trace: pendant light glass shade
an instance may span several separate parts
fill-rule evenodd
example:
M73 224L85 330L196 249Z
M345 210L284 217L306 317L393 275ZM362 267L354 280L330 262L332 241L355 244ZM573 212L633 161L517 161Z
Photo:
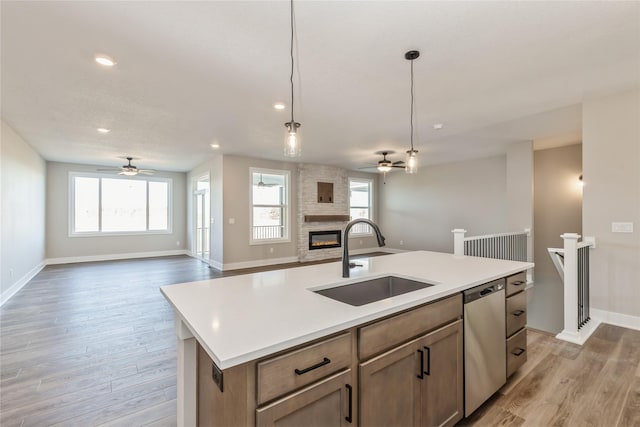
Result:
M418 160L417 155L418 151L413 149L406 151L407 154L405 164L405 172L408 174L416 174L418 171Z
M290 77L291 99L291 121L286 123L285 122L286 132L284 142L284 155L287 157L299 157L301 154L301 139L298 130L301 125L294 120L294 85L293 81L294 71L294 32L295 28L294 21L294 9L293 0L290 0L290 52L291 66Z
M285 136L284 145L284 155L287 157L299 157L301 154L301 136L298 130L301 124L293 121L284 124L287 129Z
M418 171L418 160L417 156L418 150L414 149L413 139L414 133L413 119L414 111L414 82L413 61L420 56L419 51L413 50L405 53L405 59L409 60L411 64L411 69L410 80L411 84L410 89L411 104L410 121L410 137L411 145L409 151L408 149L405 164L405 172L408 174L416 174Z

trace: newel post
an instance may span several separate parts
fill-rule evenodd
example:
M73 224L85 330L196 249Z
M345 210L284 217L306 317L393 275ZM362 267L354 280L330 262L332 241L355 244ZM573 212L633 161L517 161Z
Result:
M576 233L566 233L560 236L564 239L564 330L561 332L566 335L578 335L578 257L577 250L578 240L581 236Z
M463 256L464 254L464 238L465 234L467 231L463 229L455 229L451 231L454 235L454 255L457 256Z

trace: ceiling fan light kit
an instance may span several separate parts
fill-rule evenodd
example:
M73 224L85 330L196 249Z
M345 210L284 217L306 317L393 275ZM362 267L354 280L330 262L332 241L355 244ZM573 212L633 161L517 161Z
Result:
M291 31L290 44L291 72L290 75L291 97L291 121L284 124L287 130L286 132L284 144L284 155L287 157L299 157L301 154L301 139L298 130L301 125L294 120L294 87L293 83L294 67L294 17L293 0L290 0L290 27Z
M118 172L118 175L133 176L140 174L148 175L152 175L155 171L151 169L140 169L136 166L131 163L134 157L125 157L128 162L127 164L122 166L118 168L107 168L97 169L97 171L107 171Z
M414 84L413 61L419 57L420 53L416 50L410 50L405 53L405 59L410 61L411 65L411 72L410 76L411 78L410 93L411 97L410 128L410 139L411 143L410 148L406 153L405 172L408 174L416 174L418 171L418 160L417 155L418 151L414 149L413 140L413 124L414 102Z

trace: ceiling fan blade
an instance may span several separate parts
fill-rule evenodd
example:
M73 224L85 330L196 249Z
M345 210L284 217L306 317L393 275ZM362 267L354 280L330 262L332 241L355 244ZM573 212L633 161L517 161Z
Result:
M391 166L394 168L399 168L403 169L406 167L403 165L397 165L395 164Z
M120 168L98 168L100 169L96 169L96 171L119 171L122 169Z
M394 167L396 165L404 165L405 162L403 161L397 161L393 162Z
M151 170L137 170L138 174L149 175L153 175L155 171Z

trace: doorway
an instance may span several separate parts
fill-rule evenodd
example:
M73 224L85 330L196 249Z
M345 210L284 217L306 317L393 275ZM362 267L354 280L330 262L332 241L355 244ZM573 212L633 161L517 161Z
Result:
M195 228L194 233L194 255L198 258L208 262L210 255L210 187L209 174L195 180L194 191L194 203L195 219L194 224Z

